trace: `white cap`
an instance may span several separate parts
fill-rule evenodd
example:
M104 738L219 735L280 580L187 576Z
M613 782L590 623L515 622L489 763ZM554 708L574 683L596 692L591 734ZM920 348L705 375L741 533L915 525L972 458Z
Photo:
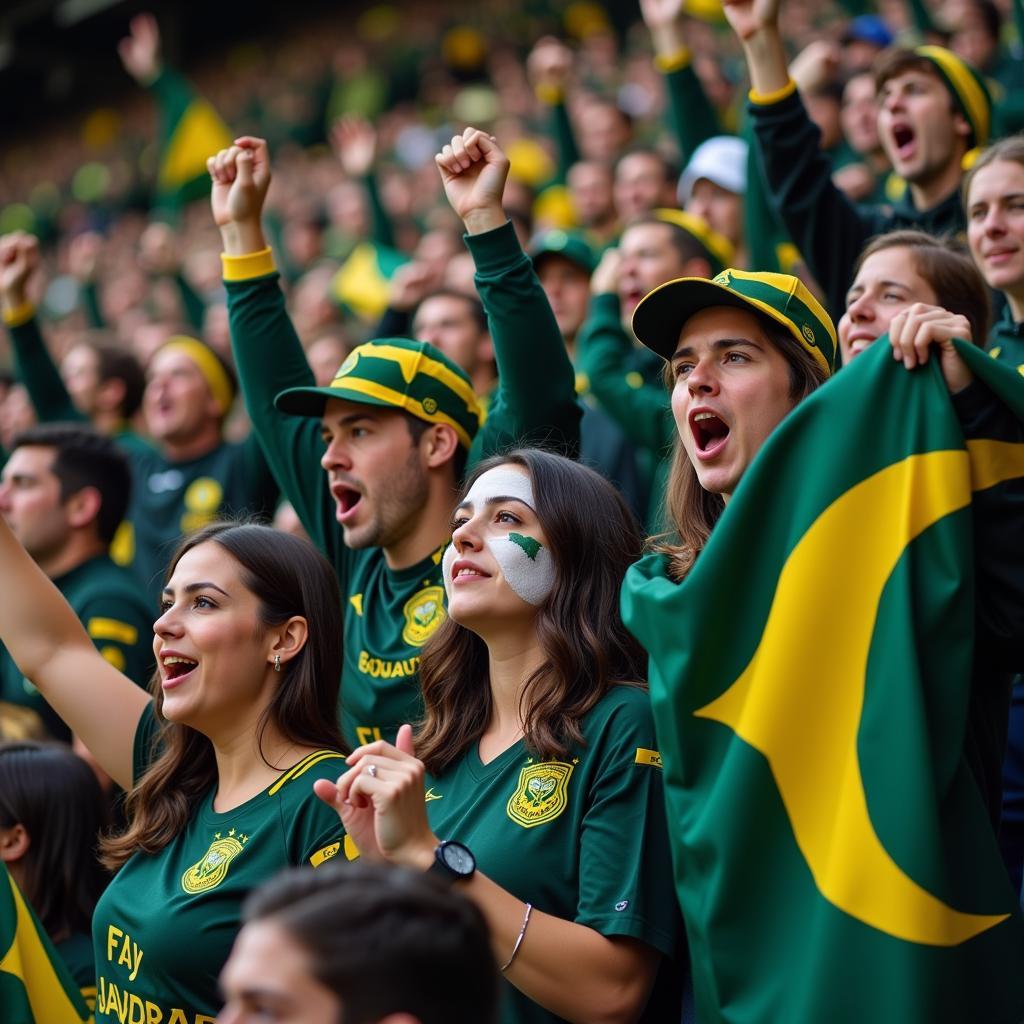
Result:
M721 135L706 140L694 151L679 180L678 189L679 202L682 206L689 200L693 187L697 180L705 178L731 192L742 195L746 190L748 143L743 139L735 136Z

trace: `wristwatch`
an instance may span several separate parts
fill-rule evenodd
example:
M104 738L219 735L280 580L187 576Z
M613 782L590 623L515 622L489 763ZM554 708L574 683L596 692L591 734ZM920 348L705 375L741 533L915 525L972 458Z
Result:
M464 844L451 840L440 842L435 849L435 861L428 869L429 873L451 884L457 881L469 880L476 871L476 860L471 851Z

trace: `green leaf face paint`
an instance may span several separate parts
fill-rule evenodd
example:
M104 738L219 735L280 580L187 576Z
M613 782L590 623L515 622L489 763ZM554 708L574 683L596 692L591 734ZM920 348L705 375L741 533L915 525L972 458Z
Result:
M531 561L536 561L537 555L542 548L540 542L533 538L514 532L508 533L508 540L520 546Z
M503 534L494 532L493 527L481 525L479 537L496 562L504 579L515 594L528 604L539 606L548 598L555 579L554 561L550 551L535 537L513 530ZM522 471L511 466L499 466L481 475L475 482L460 507L474 519L484 512L507 501L509 511L514 513L519 505L525 505L535 516L536 502L529 477ZM460 556L452 544L446 551L443 560L443 576L449 601L452 595L452 566ZM472 562L472 554L464 555Z
M514 593L530 605L539 606L547 599L553 587L555 578L554 563L550 551L534 538L515 533L510 533L504 537L491 539L485 542L501 568L502 574Z

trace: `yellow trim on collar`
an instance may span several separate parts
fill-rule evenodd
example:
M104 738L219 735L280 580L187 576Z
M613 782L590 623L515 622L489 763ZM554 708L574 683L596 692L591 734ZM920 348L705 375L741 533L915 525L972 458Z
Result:
M797 91L797 86L795 81L791 79L784 87L769 93L759 93L753 88L748 92L748 97L751 102L758 105L768 105L780 102L788 97Z
M221 254L224 280L234 282L243 281L273 273L276 269L271 249L268 247L257 252L241 255Z

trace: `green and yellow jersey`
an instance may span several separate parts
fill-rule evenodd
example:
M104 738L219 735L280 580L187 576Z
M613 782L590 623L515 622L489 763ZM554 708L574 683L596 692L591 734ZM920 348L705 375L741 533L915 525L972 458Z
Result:
M475 746L439 777L427 776L427 810L431 828L440 839L455 839L472 849L480 871L509 892L543 912L593 928L605 936L627 936L641 940L670 958L677 949L681 920L672 893L672 869L664 807L662 771L646 689L617 685L584 717L581 726L585 742L563 761L543 761L533 756L521 740L484 765ZM501 1024L552 1024L560 1019L507 983L503 987ZM679 1020L678 1004L672 1007L668 971L664 969L642 1021Z
M336 811L315 797L311 783L320 778L336 779L345 767L343 753L321 749L300 760L261 793L228 812L216 812L213 807L215 788L209 791L195 809L184 830L156 855L136 854L121 868L97 905L93 920L93 945L96 964L96 1024L129 1021L193 1024L212 1024L221 1004L217 980L241 924L241 904L251 890L288 866L318 865L345 853L345 836ZM144 713L135 736L134 771L136 779L147 766L158 727L152 705Z

